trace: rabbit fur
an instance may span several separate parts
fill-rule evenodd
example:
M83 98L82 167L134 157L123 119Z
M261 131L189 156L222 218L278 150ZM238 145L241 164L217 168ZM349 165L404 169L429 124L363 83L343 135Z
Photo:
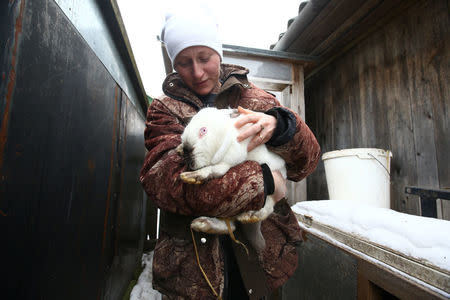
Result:
M247 124L239 130L235 128L234 124L241 116L233 109L220 109L209 107L201 110L194 116L186 127L181 137L182 142L177 148L178 153L183 156L190 171L181 173L180 178L185 182L192 184L200 184L209 179L223 176L230 168L247 160L252 160L261 164L266 163L272 171L277 170L286 178L285 162L280 156L268 150L264 144L257 147L250 152L247 152L247 146L252 136L241 142L236 141L239 131L252 124ZM259 252L265 248L265 241L260 230L261 222L272 213L275 202L269 194L264 207L257 211L248 211L231 218L230 223L232 231L236 229L233 220L239 221L244 234L255 250ZM225 221L219 218L202 216L193 220L190 227L197 231L218 234L225 234L229 232Z

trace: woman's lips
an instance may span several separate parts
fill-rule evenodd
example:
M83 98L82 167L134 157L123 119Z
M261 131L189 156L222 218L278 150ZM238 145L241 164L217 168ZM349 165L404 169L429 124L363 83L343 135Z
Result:
M193 84L197 87L201 87L207 84L208 82L208 80L204 80L204 81L197 83Z

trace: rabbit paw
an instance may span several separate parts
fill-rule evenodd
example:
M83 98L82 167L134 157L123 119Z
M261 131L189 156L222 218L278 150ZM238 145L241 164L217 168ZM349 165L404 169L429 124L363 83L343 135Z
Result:
M191 222L191 228L196 231L201 232L213 234L224 234L228 233L228 228L225 222L224 221L217 218L203 217L198 217ZM232 231L236 230L235 229L235 226L233 222L230 222L230 226Z
M200 173L196 171L191 171L193 172L184 172L180 174L180 177L183 182L190 184L201 184L203 183L205 178L202 177Z
M243 224L254 223L261 221L262 221L262 217L259 211L247 211L237 216L237 220Z

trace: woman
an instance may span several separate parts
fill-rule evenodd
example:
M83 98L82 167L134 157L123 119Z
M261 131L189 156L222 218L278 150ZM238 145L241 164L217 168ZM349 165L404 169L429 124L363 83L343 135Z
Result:
M208 106L239 108L240 113L247 115L237 127L252 123L237 139L242 140L251 137L248 151L263 143L286 160L289 180L300 181L315 169L320 152L316 139L303 120L289 109L282 107L275 97L248 82L247 77L248 70L238 66L222 64L222 47L215 22L206 16L186 16L174 15L166 19L162 37L176 73L169 74L163 84L164 96L154 100L148 110L145 134L145 144L148 151L140 178L146 192L161 210L160 237L155 249L153 267L154 287L169 298L212 299L219 297L226 299L260 299L284 283L295 271L297 264L296 244L301 240L300 228L290 208L283 199L286 192L285 181L278 172L272 172L267 166L248 161L230 169L223 177L210 180L201 185L192 185L182 182L179 175L186 170L186 164L174 149L181 143L180 136L190 118L202 108ZM200 216L231 217L248 210L257 210L264 205L266 195L272 195L277 203L274 213L262 222L261 229L267 245L262 253L257 254L253 249L248 257L240 246L230 241L227 235L212 235L195 232L192 236L189 225L193 218ZM235 231L238 239L243 240L239 230Z

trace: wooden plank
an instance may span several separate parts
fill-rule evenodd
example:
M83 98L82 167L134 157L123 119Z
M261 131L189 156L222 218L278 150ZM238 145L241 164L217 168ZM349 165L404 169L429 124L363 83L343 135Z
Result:
M327 119L323 117L322 113L323 103L322 105L324 88L315 83L313 88L308 91L316 91L308 95L307 93L308 89L305 90L305 116L307 124L315 135L321 147L322 154L325 151L323 143L327 134L325 129L324 122ZM316 169L308 178L307 183L308 199L328 199L327 182L326 184L325 176L324 163L320 159Z
M349 99L349 82L351 79L352 75L347 72L349 66L337 64L337 66L344 72L335 72L331 74L330 80L336 84L331 85L332 90L334 111L333 118L333 130L335 138L334 150L351 148L352 144L352 140L351 123L352 123Z
M267 91L280 91L284 90L287 86L291 84L291 82L289 81L278 80L262 78L253 77L249 77L249 81L250 81L256 86Z
M304 100L303 77L303 67L299 66L297 67L293 67L293 84L288 86L281 91L281 95L280 99L281 104L292 109L296 112L304 119ZM287 191L286 196L290 205L294 205L296 202L303 201L307 200L307 190L306 179L299 182L295 182L288 180L286 184L287 186ZM299 74L295 75L295 72L299 72ZM299 82L296 84L294 83Z
M357 299L359 300L374 299L374 298L370 296L372 294L370 281L358 272L357 281Z
M408 39L405 43L405 47L409 53L407 61L407 70L410 75L408 83L411 101L412 120L416 158L417 182L417 186L425 188L439 187L438 179L437 164L434 131L434 126L432 118L432 105L431 101L432 93L430 81L428 77L428 68L424 63L429 60L429 53L432 49L429 37L427 33L431 29L429 19L433 17L428 14L424 1L420 6L416 6L408 19Z
M374 86L373 109L374 128L375 138L374 144L370 147L380 148L381 149L390 150L390 124L391 120L385 117L387 112L386 107L387 106L386 101L388 91L385 89L386 82L384 64L385 66L385 55L383 42L384 40L384 36L382 32L376 32L372 38L372 42L366 47L371 50L365 52L369 54L369 56L367 61L369 66L373 67L375 78ZM372 61L373 65L370 65Z
M450 220L450 201L442 201L442 206L441 211L442 209L441 215L442 213L442 219L449 220Z
M322 128L320 131L320 143L322 154L331 151L336 150L335 146L334 129L334 120L332 117L334 114L334 106L332 90L332 82L328 80L325 80L317 83L320 90L319 96L314 100L318 103L324 103L319 108L318 126ZM329 197L326 180L325 176L326 176L323 160L320 160L316 173L322 175L322 181L320 193L317 197L309 198L312 199L329 199Z
M426 45L429 45L429 49L422 61L422 66L426 69L425 80L430 83L431 103L432 108L431 115L431 121L433 122L437 165L437 171L439 179L439 183L438 187L441 189L450 189L450 155L450 138L448 138L450 130L450 40L450 23L448 1L436 1L432 3L428 2L419 10L427 12L421 19L426 25L420 28L426 35ZM446 215L450 215L450 210L446 209Z
M351 147L354 148L363 147L363 142L361 128L360 100L359 95L360 86L359 85L359 80L357 80L358 68L356 61L353 56L347 59L346 63L349 67L349 71L350 77L348 81L349 89L348 95L349 99L349 110L351 118Z
M358 272L357 285L357 296L359 300L380 300L393 299L397 299L395 296L389 293L380 287L379 287L373 283L363 276Z
M279 100L281 104L287 107L291 107L291 87L290 85L281 91L281 96ZM292 205L296 203L295 198L295 189L294 182L287 180L286 184L287 188L286 196L288 201L289 205Z
M304 86L304 70L303 66L298 64L294 64L292 70L292 75L293 81L291 99L291 109L297 113L305 121L305 109ZM305 201L307 200L307 188L306 179L299 182L291 182L291 191L293 191L293 197L294 202Z
M357 62L358 68L359 90L360 108L361 119L362 147L374 147L377 141L377 137L375 134L377 125L374 110L374 106L376 94L376 89L375 85L376 77L375 67L372 57L373 52L371 49L372 44L369 44L369 46L364 48L355 58Z
M417 172L415 168L415 150L411 111L411 99L408 86L409 86L407 64L407 53L404 48L405 41L402 33L406 30L406 22L407 16L402 16L383 30L384 38L384 47L385 59L383 67L385 71L384 89L388 91L385 96L386 98L386 115L388 120L390 120L390 149L393 153L393 157L391 167L391 207L396 210L412 214L419 215L420 211L418 197L407 195L404 192L404 186L417 183Z
M295 182L288 180L287 181L287 190L286 195L289 205L293 205L297 202L300 201L296 195L296 187ZM292 86L289 86L283 90L281 94L281 99L279 99L282 105L286 106L287 107L292 107Z
M303 120L305 119L305 110L304 87L304 70L302 65L294 64L292 70L292 76L293 80L292 91L291 108L297 113L298 113Z
M324 127L325 137L324 135L323 153L330 151L336 150L335 145L336 145L335 140L335 135L334 125L335 127L334 121L332 117L334 115L335 111L334 103L333 98L332 84L334 84L329 80L325 80L327 81L322 82L322 88L324 89L322 97L323 97L323 107L320 112L320 119L319 119Z

